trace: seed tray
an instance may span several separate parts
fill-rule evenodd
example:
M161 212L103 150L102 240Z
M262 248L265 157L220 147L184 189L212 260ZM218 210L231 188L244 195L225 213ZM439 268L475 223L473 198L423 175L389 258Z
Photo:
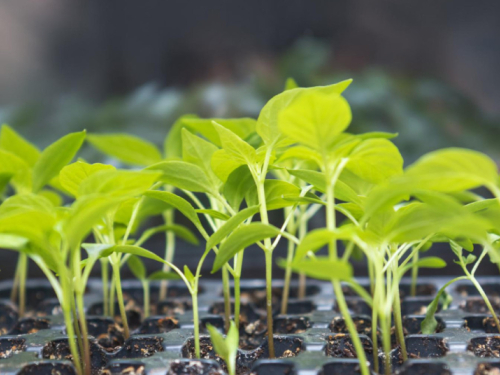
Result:
M202 360L193 359L193 324L190 297L183 284L175 282L170 284L167 301L157 301L158 283L151 286L152 306L157 315L145 319L141 318L142 288L138 282L126 280L122 283L127 302L127 314L133 335L124 343L119 325L111 317L102 317L101 284L96 280L90 280L85 298L91 342L92 362L95 374L196 375L224 375L224 362L215 355L205 328L207 323L223 328L223 299L220 281L204 280L199 296L199 304L202 338ZM259 326L265 316L263 300L265 284L263 280L242 280L242 339L246 349L239 351L237 360L239 372L260 375L342 375L358 373L358 361L353 356L352 347L341 316L337 311L334 293L330 283L309 281L305 299L290 298L287 315L279 315L281 281L274 282L276 315L274 319L276 355L284 358L268 360L266 329ZM396 347L392 353L395 372L402 375L500 375L500 334L488 314L484 303L470 283L462 282L451 285L447 290L453 300L447 310L436 313L439 324L437 332L431 335L418 334L425 308L448 278L420 278L417 297L409 297L409 280L401 282L402 309L409 360L402 364ZM16 307L8 299L11 289L11 282L0 282L0 374L70 375L75 373L70 359L63 319L50 286L45 280L29 280L27 287L27 317L19 320ZM361 336L368 358L373 358L370 328L370 308L345 286L346 299ZM496 310L500 311L500 278L484 277L478 279ZM360 285L368 286L368 279L359 279ZM292 284L292 298L297 292L297 284Z

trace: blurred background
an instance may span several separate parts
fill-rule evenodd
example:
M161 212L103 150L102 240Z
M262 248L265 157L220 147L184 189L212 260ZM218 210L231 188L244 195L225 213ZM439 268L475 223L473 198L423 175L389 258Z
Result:
M481 150L500 162L500 39L500 2L484 0L381 1L363 0L262 0L246 1L212 0L129 1L125 0L18 0L0 2L0 123L6 122L41 148L66 133L86 128L90 132L131 132L161 145L170 126L180 114L193 113L203 117L256 117L265 102L283 89L287 77L294 77L300 86L324 85L348 78L355 80L345 94L353 109L352 132L380 130L400 133L396 141L408 164L424 153L441 147L456 146ZM250 276L258 276L263 259L262 252L250 250L245 257ZM189 263L200 250L180 243L175 263ZM12 277L13 253L2 252L0 278ZM82 155L92 161L103 160L95 150L86 146ZM147 243L152 250L162 252L163 238ZM497 274L499 270L485 266L483 272ZM458 273L460 269L450 266L447 272ZM357 274L365 271L360 262ZM283 256L283 249L279 249L277 256Z

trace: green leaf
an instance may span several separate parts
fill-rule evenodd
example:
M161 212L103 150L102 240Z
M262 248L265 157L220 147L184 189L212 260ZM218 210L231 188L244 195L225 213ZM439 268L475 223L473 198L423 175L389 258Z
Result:
M274 226L261 223L250 223L250 224L240 227L233 231L221 246L216 256L213 267L212 272L213 273L217 271L240 251L257 242L267 238L276 237L280 232L280 230Z
M208 178L202 169L196 165L182 161L163 161L146 168L148 170L161 172L161 181L172 186L194 192L213 193L217 189Z
M331 242L341 239L346 240L350 239L353 232L353 227L343 227L336 230L337 231L333 231L326 229L316 229L309 232L301 241L296 250L293 262L301 262L306 255L310 251L315 252Z
M368 133L364 133L356 135L356 137L357 137L364 140L367 139L373 139L377 138L390 139L396 138L399 134L398 133L378 132L366 132Z
M247 191L255 185L253 178L247 166L241 166L232 172L228 177L223 187L223 195L227 200L229 204L234 210L238 211L245 196Z
M293 78L290 77L286 79L285 87L284 91L285 91L297 88L299 87L297 83Z
M128 258L127 263L127 264L129 268L133 274L137 279L142 281L147 279L146 274L146 269L142 261L141 261L139 257L133 255Z
M8 234L0 234L0 248L12 250L18 250L23 248L27 245L28 241L28 239L20 236Z
M162 155L155 145L138 137L123 133L116 133L112 134L89 134L88 139L91 144L100 151L127 164L142 166L147 166L158 162L162 160Z
M448 148L426 154L409 167L406 172L405 177L410 178L416 187L446 192L452 192L472 189L484 185L496 185L497 179L497 168L495 163L486 155L476 151L457 148Z
M403 174L403 159L399 151L395 145L386 139L378 138L376 139L369 139L356 146L349 156L349 161L345 168L367 181L377 184L387 180L391 177Z
M316 190L324 193L326 190L326 178L324 174L320 172L309 170L304 170L300 169L296 170L290 169L287 171L292 175L314 186ZM357 195L355 191L342 181L338 180L334 188L334 191L336 199L347 202L352 202L361 206L365 205L363 199Z
M332 260L327 257L317 257L313 259L304 259L297 263L292 263L290 266L293 271L304 274L310 277L321 280L348 280L352 278L353 274L352 266L347 262L336 260ZM281 267L286 268L287 262L283 259L278 262Z
M80 148L86 136L86 131L71 133L61 138L47 147L41 154L33 168L33 191L37 192L43 188L52 178L58 175L62 168L72 160Z
M156 271L149 275L148 280L152 281L161 280L175 280L180 279L180 276L175 272L160 271Z
M105 170L115 170L114 166L97 163L93 164L89 164L81 161L76 162L63 167L59 174L59 181L63 188L69 193L75 197L77 197L80 186L85 179L91 175L100 171Z
M263 108L260 113L257 123L256 130L263 140L266 145L272 145L283 146L289 143L285 138L280 130L279 123L279 117L283 110L285 110L296 97L303 93L317 92L325 94L329 94L338 95L344 91L351 82L353 80L346 80L336 84L325 86L305 88L288 89L270 99Z
M130 254L157 261L161 263L166 263L163 259L154 253L148 250L138 246L130 245L115 245L109 249L107 254L103 255L108 256L114 253L123 253Z
M14 173L6 172L0 172L0 194L3 193L9 183L14 175Z
M49 239L48 237L56 222L54 215L44 212L33 210L17 210L0 216L0 233L22 237L26 238L38 246L46 246Z
M216 219L226 221L231 217L226 214L212 209L196 209L196 212L199 214L206 214Z
M7 151L0 149L0 172L6 179L10 174L10 181L18 193L21 192L27 192L32 190L32 174L31 170L29 166L24 160L13 154Z
M286 207L293 206L295 203L288 199L284 199L284 196L291 197L300 197L301 189L290 183L285 181L272 179L269 179L264 182L266 205L268 211L279 209ZM246 198L249 205L256 205L258 201L257 193L256 189L248 190Z
M436 268L434 269L442 268L446 267L446 263L443 259L436 257L423 257L425 258L421 258L415 263L407 264L406 266L399 269L400 277L402 277L406 272L410 270L414 267L421 268Z
M82 196L96 194L104 194L116 197L128 197L137 196L148 190L161 176L161 172L147 171L111 170L103 170L95 173L86 178L81 184L78 192L78 196Z
M215 174L212 169L211 164L212 156L218 149L215 145L193 134L186 129L182 129L182 156L184 161L190 163L194 164L201 168L213 187L219 187L221 183L220 179Z
M79 198L72 206L68 216L63 223L62 229L70 248L73 248L79 244L87 235L96 224L99 223L106 214L116 209L123 199L117 198L112 198L108 196L102 196L90 195L90 196Z
M228 119L214 118L210 119L188 118L183 121L184 125L190 129L202 135L215 145L223 147L223 142L218 131L213 123L215 122L237 136L238 138L245 139L252 133L255 132L256 120L249 118L238 118Z
M193 206L186 200L174 194L169 192L159 191L149 191L143 194L148 197L160 200L174 207L178 210L188 219L202 232L204 232L203 227Z
M283 195L282 198L287 201L289 201L295 204L315 204L326 205L326 203L319 198L313 194L306 194L308 195L302 197L293 195ZM339 205L336 205L336 209L337 207Z
M109 249L113 247L115 245L109 244L103 244L87 243L83 243L82 242L81 247L86 250L87 253L89 258L92 258L97 259L103 257L104 254L108 254L109 253Z
M212 343L216 352L226 363L228 367L228 375L235 375L236 363L236 359L238 351L239 343L239 334L238 329L233 321L231 321L229 330L225 339L223 337L221 333L214 327L210 324L207 324L207 328L209 332Z
M33 210L49 214L54 214L54 206L51 201L44 197L40 196L36 194L29 193L27 194L20 194L14 195L6 199L0 206L0 215L11 214L19 212L29 211Z
M192 118L199 118L195 115L191 114L187 114L182 116L175 121L167 135L164 141L164 154L166 159L182 159L182 130L185 126L184 120Z
M352 117L350 108L346 100L338 94L329 95L314 91L309 91L297 95L294 99L278 116L278 127L283 134L294 141L309 147L324 154L328 153L335 141L337 136L341 133L349 126Z
M215 174L221 181L226 182L231 174L235 171L246 165L244 161L238 159L233 157L230 153L225 150L217 150L213 155L211 161L211 166Z
M21 136L10 127L3 123L0 133L0 149L7 151L17 156L25 161L30 167L34 166L40 155L40 151L32 144Z
M253 206L242 210L232 217L225 222L208 240L206 246L207 250L212 248L220 243L224 238L230 234L245 220L259 212L259 206Z
M252 165L256 163L257 159L257 154L255 149L236 134L235 133L214 121L213 120L213 125L219 135L222 148L227 152L229 156L237 162L243 163L248 165Z
M184 265L184 275L188 281L189 281L191 285L194 285L195 281L195 277L191 271L189 269L187 265Z

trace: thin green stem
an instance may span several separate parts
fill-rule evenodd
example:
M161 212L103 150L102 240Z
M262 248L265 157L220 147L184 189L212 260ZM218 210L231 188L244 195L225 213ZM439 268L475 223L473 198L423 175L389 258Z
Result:
M116 283L114 275L111 279L110 287L109 292L109 316L113 317L114 319L115 315L115 303L116 287Z
M102 258L100 259L101 269L102 288L103 300L103 310L104 316L109 316L110 313L109 304L109 262L107 258Z
M112 263L113 271L113 277L115 281L115 285L118 303L122 322L124 330L124 338L127 339L129 338L130 334L125 308L124 300L121 286L120 269L119 260L115 259Z
M390 324L388 324L388 318L384 315L380 314L379 317L382 334L382 342L384 353L384 365L385 375L390 375L392 371L391 368L391 358L390 354L391 350Z
M165 256L164 258L167 262L172 263L174 258L176 242L175 238L175 234L171 231L166 231L166 239ZM159 296L159 300L163 300L167 298L168 290L168 280L162 280L160 286ZM174 210L169 210L164 213L164 220L166 225L172 225L174 222ZM163 271L167 272L170 271L170 266L166 262L163 266Z
M191 295L192 299L193 309L193 316L194 332L195 350L196 358L201 358L200 351L199 329L199 322L198 301L198 294L197 296L198 291L196 289Z
M406 346L402 321L401 311L401 307L399 291L399 280L396 278L394 278L395 291L393 291L394 295L393 314L397 337L398 342L401 348L403 359L405 362L408 358Z
M475 278L474 276L470 276L470 279L475 286L487 306L487 307L495 322L496 326L500 333L500 323L496 313L484 291L480 284Z
M281 314L287 314L288 301L290 289L290 284L292 273L291 264L293 260L295 249L295 245L293 241L288 240L287 257L287 266L285 270L284 284L282 296ZM285 216L292 215L288 224L288 233L295 234L296 230L294 216L295 206L292 207L292 211L290 214L290 208L285 209Z
M234 321L237 329L239 329L240 317L240 308L241 304L240 299L240 276L235 276L234 279L234 309Z
M273 329L273 318L272 295L272 251L265 251L266 269L266 298L267 316L268 336L269 358L275 358L274 340Z
M419 253L418 251L414 253L412 261L411 278L411 286L410 295L414 297L415 295L416 297L417 287L417 282L419 267L418 269Z
M13 303L17 303L18 290L19 286L19 281L21 269L21 253L19 253L14 277L13 281L13 285L11 290L10 299Z
M28 256L24 253L20 253L19 261L20 261L19 287L19 305L18 303L19 310L19 314L22 318L25 314L26 306L26 284L28 269Z
M223 291L224 301L225 329L226 334L229 330L231 318L231 297L230 293L229 274L228 270L226 266L222 266L222 277Z
M88 334L87 323L85 315L85 310L84 306L83 293L78 292L76 296L77 309L79 317L80 327L83 344L83 351L82 355L84 360L84 369L86 374L89 375L91 374L90 349Z
M143 303L144 317L147 318L150 316L150 285L148 280L143 280L142 283L143 289L144 299Z

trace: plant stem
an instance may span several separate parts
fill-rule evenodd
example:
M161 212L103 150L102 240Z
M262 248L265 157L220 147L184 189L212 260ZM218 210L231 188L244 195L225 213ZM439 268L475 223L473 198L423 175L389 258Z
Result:
M116 256L116 259L112 262L113 272L113 276L115 281L115 285L118 302L122 322L124 330L124 339L128 339L130 335L128 323L125 308L122 290L121 286L120 269L120 263Z
M85 315L83 295L82 291L78 291L76 297L77 309L79 316L80 327L83 344L83 351L82 355L84 360L84 370L87 375L90 375L91 371L90 354L90 349L88 335L87 324Z
M418 273L419 269L418 268L417 263L419 259L419 251L418 251L414 253L412 261L411 280L411 286L410 295L414 297L416 294Z
M21 269L20 265L21 261L21 254L22 256L21 252L18 256L15 273L13 281L13 284L10 296L10 301L11 299L12 303L17 303L17 298L19 285L19 281Z
M369 369L367 364L367 360L365 351L360 339L355 325L353 321L347 305L345 300L340 281L336 280L333 280L332 283L339 309L339 310L343 317L347 328L350 335L351 340L355 349L358 360L359 360L361 373L363 375L370 375Z
M391 358L390 354L391 350L390 324L388 324L386 315L380 314L379 319L380 317L380 323L382 334L382 342L384 353L384 365L385 375L391 375Z
M292 272L290 265L293 261L295 246L294 242L288 239L287 258L287 266L285 270L284 285L282 295L281 314L286 314L287 312L288 303L290 288L290 284ZM294 214L292 211L290 218L287 228L290 234L295 235L296 229ZM285 218L290 214L290 207L285 208ZM295 210L295 207L292 207L292 210Z
M226 266L223 266L222 271L223 294L224 298L224 306L225 324L224 324L226 334L229 330L231 317L231 299L230 292L229 275L228 270Z
M475 278L474 276L470 276L470 279L475 286L487 306L488 309L492 316L499 331L500 333L500 323L498 318L490 302L483 289L479 283Z
M377 374L379 372L378 343L378 314L379 298L379 294L376 289L373 295L372 318L372 339L373 351L374 369Z
M144 317L147 318L150 316L150 287L149 282L148 280L144 280L142 281L144 300L143 304L144 303L143 307L144 311Z
M110 311L109 310L109 290L108 292L109 284L109 269L108 265L109 263L107 258L102 258L100 259L101 267L102 289L103 295L103 312L104 316L109 316Z
M273 319L272 296L272 252L269 250L265 251L266 269L266 297L267 317L268 335L269 357L270 359L275 358L274 342L273 329Z
M401 348L403 359L405 362L408 358L405 340L401 314L401 306L399 293L399 289L396 282L396 290L394 296L393 313L395 326L397 337L398 342Z
M199 323L198 302L198 295L197 287L196 289L191 295L192 299L193 311L194 336L195 346L195 350L196 358L201 358L200 351L199 329Z
M20 253L19 260L20 264L19 283L19 305L18 303L19 310L19 314L22 318L24 316L26 307L26 282L28 270L28 259L26 253Z
M240 314L240 308L241 304L240 299L240 276L235 276L234 279L234 318L235 324L237 329L239 329Z
M307 210L305 206L299 206L299 215L298 219L299 223L299 239L302 240L306 236L308 227ZM305 274L301 273L299 275L299 279L298 298L301 299L305 298L306 288L306 278Z
M175 234L171 231L166 231L166 238L165 259L167 262L172 263L174 257L175 249ZM167 298L168 290L168 280L162 280L160 285L159 298L160 301ZM174 222L174 210L169 210L164 213L164 220L166 225L172 225ZM163 271L167 272L170 271L170 266L167 264L163 264Z
M113 318L114 318L115 314L115 301L116 287L116 283L114 275L114 268L112 270L113 272L113 276L111 280L111 283L109 291L109 316Z

